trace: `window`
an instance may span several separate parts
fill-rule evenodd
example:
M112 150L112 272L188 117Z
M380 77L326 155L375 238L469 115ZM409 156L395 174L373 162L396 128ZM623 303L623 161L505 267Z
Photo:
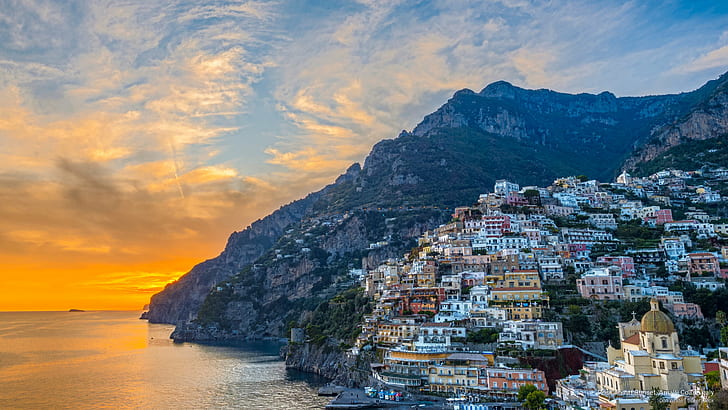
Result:
M667 339L663 337L662 339L661 337L662 348L665 349L667 348Z
M665 369L665 362L661 361L660 364L660 369Z
M672 362L671 364L671 368L673 369L677 369L678 367L676 362Z
M497 382L493 382L492 386L493 388L497 388L498 387L498 383Z

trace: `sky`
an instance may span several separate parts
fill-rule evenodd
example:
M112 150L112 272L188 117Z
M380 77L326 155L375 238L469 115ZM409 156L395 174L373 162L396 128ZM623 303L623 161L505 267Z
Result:
M711 1L383 1L222 1L86 0L82 1L0 0L0 310L141 309L150 296L203 260L216 256L224 247L228 235L289 202L328 184L354 162L362 162L374 143L410 129L462 87L478 91L493 81L504 80L525 88L546 88L570 93L611 91L619 96L689 92L728 70L728 3Z

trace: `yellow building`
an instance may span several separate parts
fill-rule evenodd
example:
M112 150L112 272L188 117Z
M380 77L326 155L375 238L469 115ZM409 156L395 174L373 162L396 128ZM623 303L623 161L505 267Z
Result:
M659 310L659 305L656 299L651 299L651 311L645 314L639 322L634 318L629 322L618 324L621 343L620 349L608 347L607 352L610 368L596 372L597 388L617 393L630 390L649 391L654 388L671 391L687 391L691 383L702 380L702 368L699 355L691 351L681 352L678 337L673 323L667 315Z
M429 366L428 371L428 379L430 391L450 392L454 393L466 388L474 388L478 386L479 382L479 376L482 370L493 364L493 359L492 355L476 353L452 353L443 361Z
M420 327L418 323L415 322L415 319L406 317L396 317L398 318L393 318L391 323L379 323L374 338L374 342L381 345L394 345L410 343L411 344L416 338L419 332Z
M537 319L542 317L542 307L547 305L548 301L548 297L544 295L542 291L540 278L538 272L534 270L517 270L504 273L491 290L491 305L505 309L508 313L508 319Z

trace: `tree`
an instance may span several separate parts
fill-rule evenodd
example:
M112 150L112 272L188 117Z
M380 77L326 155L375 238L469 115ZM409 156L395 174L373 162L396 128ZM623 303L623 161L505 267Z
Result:
M535 385L529 384L525 384L519 388L518 397L517 395L518 401L522 402L526 400L527 396L531 393L538 391L538 390Z
M720 331L720 340L721 342L724 346L728 346L728 326L723 326Z
M708 388L713 391L717 391L721 389L720 372L716 370L705 373L705 378Z
M653 388L648 401L650 405L652 410L665 410L669 408L669 403L663 396L658 388Z
M725 326L728 320L727 319L725 311L719 310L716 312L716 322L721 326Z
M728 410L728 390L719 390L713 394L709 401L708 408L710 410Z
M497 342L499 334L498 329L487 328L483 328L473 332L468 332L466 341L469 343L493 343Z
M523 407L532 410L540 410L546 408L544 404L546 396L544 392L540 391L535 391L528 394L524 403Z

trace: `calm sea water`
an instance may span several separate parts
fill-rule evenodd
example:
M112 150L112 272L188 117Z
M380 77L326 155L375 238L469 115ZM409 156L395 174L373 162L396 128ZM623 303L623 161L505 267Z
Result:
M173 326L151 324L137 319L141 312L0 312L0 408L64 408L75 409L94 408L195 409L218 408L267 409L321 409L329 400L316 396L316 390L327 381L304 373L287 371L277 354L280 346L273 343L251 344L244 347L225 347L188 344L175 344L168 338Z

